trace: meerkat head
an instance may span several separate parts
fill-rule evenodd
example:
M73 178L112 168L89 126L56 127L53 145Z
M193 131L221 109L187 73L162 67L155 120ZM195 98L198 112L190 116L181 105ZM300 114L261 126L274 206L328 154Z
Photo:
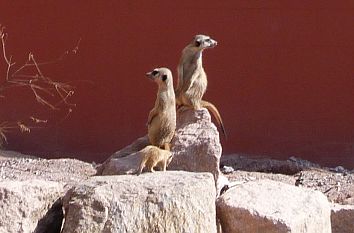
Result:
M197 49L198 50L203 50L207 48L212 48L216 46L217 45L217 41L213 40L213 39L206 35L196 35L193 40L191 44L191 46Z
M172 75L171 71L167 68L155 68L153 71L146 73L146 76L153 80L154 81L160 86L164 86L173 85Z

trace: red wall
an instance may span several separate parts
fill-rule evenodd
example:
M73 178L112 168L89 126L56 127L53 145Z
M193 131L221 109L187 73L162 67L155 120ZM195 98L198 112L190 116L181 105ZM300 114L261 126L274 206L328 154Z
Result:
M6 26L9 34L8 49L17 61L24 60L28 51L34 52L38 59L47 60L74 46L78 39L82 38L79 53L75 56L70 56L61 64L45 68L45 72L60 80L89 80L94 83L76 82L76 95L73 99L77 106L70 118L63 122L58 121L66 112L45 112L43 106L35 105L28 90L13 91L0 100L2 107L0 120L21 119L33 115L52 120L45 129L34 130L28 135L10 134L8 148L25 152L34 151L46 156L78 156L82 159L101 161L108 155L146 133L145 123L148 113L154 103L156 86L145 78L144 73L158 66L170 67L176 76L176 68L182 48L198 33L212 35L219 43L218 47L204 53L204 64L209 80L209 87L205 98L216 104L222 114L229 137L228 141L223 141L224 153L241 152L270 155L277 157L299 156L329 165L339 164L354 167L354 33L353 29L354 15L354 1L289 1L183 1L69 1L59 4L50 4L45 1L3 1L0 5L0 23ZM1 63L0 71L4 75L4 63Z

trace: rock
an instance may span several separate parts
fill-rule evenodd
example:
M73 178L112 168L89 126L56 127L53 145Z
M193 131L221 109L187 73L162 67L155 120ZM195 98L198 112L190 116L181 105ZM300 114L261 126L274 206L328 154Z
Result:
M320 168L319 165L308 161L297 158L293 156L286 161L282 160L277 160L266 157L258 157L253 155L241 154L232 154L230 155L226 155L222 156L221 161L221 166L230 166L237 170L247 171L252 172L258 172L275 173L280 174L293 175L303 170L314 168Z
M4 213L0 218L0 232L56 233L60 232L63 215L60 199L68 189L85 179L94 174L96 171L91 164L73 159L54 159L50 160L28 157L16 156L16 154L11 154L12 158L7 158L0 161L0 207Z
M322 233L331 232L330 211L330 206L325 196L320 192L268 180L259 180L246 183L229 189L221 196L217 200L217 214L224 232L228 233L247 232L262 232L266 233L275 232L279 233L284 232L312 232L320 232Z
M234 170L232 167L228 166L222 166L221 171L223 174L229 174L235 171Z
M139 152L135 152L125 157L112 158L97 168L97 172L96 175L123 175L132 174L136 173L138 167L139 167L141 159L141 155Z
M168 167L168 170L180 170L196 172L209 172L213 174L217 186L222 186L225 182L225 177L221 182L218 177L222 176L219 168L222 149L219 138L219 133L216 127L211 121L211 117L208 111L204 108L200 110L185 110L180 113L177 118L177 127L174 139L172 141L173 160ZM97 175L112 175L131 174L135 171L139 164L139 155L137 152L148 144L148 138L146 136L138 139L130 145L117 152L105 161L102 165L97 168Z
M173 153L174 157L169 167L170 170L182 170L196 172L209 172L213 174L216 182L221 173L219 168L222 149L219 138L219 133L216 127L211 121L211 117L208 111L204 108L200 110L186 110L179 114L177 118L177 128L175 136L172 141Z
M352 233L354 230L354 205L345 205L333 204L331 207L331 215L332 233Z
M28 180L26 181L4 181L0 182L0 208L3 212L0 216L0 232L12 233L29 233L35 230L38 222L47 212L51 205L64 193L64 185L57 182L38 180Z
M149 144L148 135L141 137L136 140L131 144L120 150L116 152L107 159L105 160L103 164L97 166L96 171L97 169L96 175L117 175L130 174L137 168L139 163L137 159L138 154L136 153Z
M62 201L59 197L54 203L43 218L40 219L34 232L35 233L60 233L64 216L62 205Z
M66 216L62 233L75 233L82 232L89 233L100 232L109 233L117 232L121 233L128 232L140 233L153 232L172 232L216 233L215 190L214 181L210 173L193 173L177 171L168 171L166 172L144 173L139 176L99 176L93 177L78 185L69 191L64 198L65 216Z
M337 173L342 173L349 172L342 166L338 166L334 168L329 168L329 170Z
M49 160L45 159L19 158L13 159L0 160L0 181L4 180L23 181L34 179L37 179L49 181L54 181L67 184L72 185L95 174L96 170L91 164L81 161L74 159L53 159Z

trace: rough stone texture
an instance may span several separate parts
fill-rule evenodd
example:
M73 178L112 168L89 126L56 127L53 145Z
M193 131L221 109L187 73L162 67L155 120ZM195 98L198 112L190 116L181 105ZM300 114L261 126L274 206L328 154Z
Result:
M12 233L30 233L34 231L37 225L39 219L40 219L44 216L55 200L56 200L64 193L64 184L49 181L37 180L29 180L25 181L0 181L0 208L3 212L0 216L0 232Z
M343 205L333 204L331 207L331 215L332 233L353 233L354 231L354 205Z
M260 172L275 173L291 175L295 174L303 170L313 168L320 168L320 165L304 160L295 157L291 157L287 160L279 160L273 159L263 156L258 156L246 154L232 154L228 155L223 155L221 158L221 167L228 166L232 167L234 170L238 170L254 172Z
M65 183L72 185L95 174L96 170L91 164L77 160L73 159L53 159L49 160L36 158L37 159L29 158L12 158L10 159L0 160L0 181L8 180L17 181L24 181L32 179L39 179L49 181L53 181Z
M73 159L57 159L49 160L32 157L13 152L11 153L0 151L1 158L0 161L0 209L4 211L0 216L0 233L4 232L49 233L59 233L63 217L61 207L61 202L60 198L64 195L66 190L70 189L72 186L94 174L96 170L91 164Z
M212 173L216 181L217 181L221 173L219 168L222 149L219 138L219 133L215 125L211 121L211 117L208 111L204 108L200 110L186 110L178 114L177 121L177 128L175 136L172 142L174 158L168 168L171 170L181 170L197 172L208 172Z
M261 157L257 159L254 155L238 154L233 155L225 156L221 156L221 169L230 181L231 182L244 182L262 179L269 179L303 187L309 188L320 191L325 194L330 202L346 205L354 205L354 172L351 171L340 166L333 168L322 167L317 164L304 160L298 158L292 157L285 161ZM226 166L231 166L235 171L231 172L225 171Z
M204 108L200 110L185 110L177 113L177 127L175 136L171 143L172 145L173 159L167 170L180 170L196 172L208 172L212 173L215 179L219 191L227 182L227 178L221 177L222 175L219 168L222 149L219 138L219 133L216 127L211 121L211 117L208 111ZM132 174L138 166L140 161L139 154L135 153L148 145L148 138L146 136L138 139L130 145L115 153L97 168L97 175L113 175Z
M141 155L139 152L135 152L129 155L130 156L122 157L112 158L108 160L103 164L98 167L96 175L122 175L135 174L139 165L140 165L141 159Z
M136 170L139 165L140 161L140 156L138 152L149 144L148 135L141 137L136 140L131 144L116 152L101 164L96 167L97 171L96 175L115 175L132 174Z
M210 173L193 173L177 171L168 171L166 172L144 173L139 176L98 176L90 178L67 193L64 199L64 203L66 215L63 231L62 233L77 233L81 232L90 233L96 232L109 233L121 233L128 232L141 233L152 232L156 233L161 232L167 232L171 233L175 232L212 233L216 232L215 190L214 181Z
M331 232L330 211L330 206L325 196L320 192L268 180L260 180L239 185L230 189L217 200L217 211L224 233L251 232L273 233L292 232L327 233Z

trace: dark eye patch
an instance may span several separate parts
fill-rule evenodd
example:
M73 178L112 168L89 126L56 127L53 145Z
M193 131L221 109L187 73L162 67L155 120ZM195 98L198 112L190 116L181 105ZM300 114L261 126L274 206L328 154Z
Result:
M157 75L159 72L155 70L152 72L153 77L154 76Z
M162 80L165 81L167 79L167 75L166 74L162 76Z

